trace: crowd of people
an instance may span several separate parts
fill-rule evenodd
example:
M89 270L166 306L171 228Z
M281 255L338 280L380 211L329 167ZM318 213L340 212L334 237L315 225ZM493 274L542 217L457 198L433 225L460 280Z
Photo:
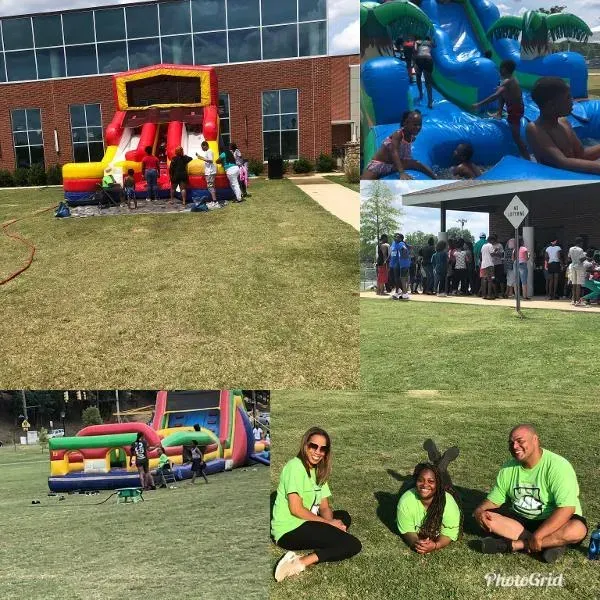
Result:
M519 552L538 556L547 563L553 563L565 553L567 547L580 545L589 531L586 520L582 515L577 477L574 469L567 459L542 447L537 430L531 424L519 424L509 432L508 447L512 458L503 464L498 473L494 486L473 513L473 518L482 535L479 547L482 553L489 554ZM276 581L282 581L322 562L333 562L348 559L362 551L362 545L358 538L348 532L352 521L348 511L333 509L330 503L331 491L329 485L332 469L330 435L323 429L314 426L303 435L298 454L286 463L281 472L271 522L271 533L276 544L288 552L278 561L274 574ZM441 455L431 439L424 443L431 462L417 464L412 478L399 494L396 515L396 529L410 549L421 555L442 550L461 538L464 519L461 497L454 488L447 472L448 463L458 456L458 447L453 447Z
M528 285L530 273L538 264L544 275L546 300L554 300L562 298L569 299L576 306L586 306L592 301L585 298L592 286L585 284L589 281L600 281L600 251L593 248L584 249L584 240L580 236L564 251L557 240L552 240L534 255L520 237L516 245L514 237L501 243L496 235L482 233L475 244L462 238L436 241L432 236L425 247L417 248L408 244L401 233L396 233L390 245L387 234L382 234L376 247L375 262L377 275L376 290L377 295L389 295L393 299L409 299L410 294L480 296L485 299L514 298L518 285L522 299L530 300L534 291Z

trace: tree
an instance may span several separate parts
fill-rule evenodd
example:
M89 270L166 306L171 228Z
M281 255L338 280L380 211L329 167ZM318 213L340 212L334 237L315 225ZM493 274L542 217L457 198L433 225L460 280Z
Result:
M373 262L375 255L375 248L379 239L382 234L392 235L400 226L399 218L403 215L401 210L393 206L393 195L391 189L384 181L374 181L367 187L363 185L363 190L368 191L371 195L361 203L360 254L361 262Z
M437 243L437 238L434 234L426 233L419 231L410 233L406 234L405 239L406 242L415 249L416 252L423 247L427 246L429 238L434 237L434 244Z
M461 238L469 242L474 243L475 239L472 233L467 229L462 229L462 230L458 227L452 227L447 229L448 239L457 239Z
M100 413L99 409L95 406L91 406L82 411L82 421L84 426L93 425L98 425L103 423Z

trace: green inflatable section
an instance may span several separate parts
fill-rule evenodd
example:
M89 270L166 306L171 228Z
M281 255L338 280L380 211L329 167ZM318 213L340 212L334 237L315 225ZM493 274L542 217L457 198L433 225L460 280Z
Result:
M195 440L200 446L204 446L215 443L220 446L219 439L210 431L201 427L201 431L186 431L176 432L164 438L162 441L163 448L182 445L188 445Z
M127 433L125 434L113 434L93 436L63 437L51 438L49 441L49 450L74 450L86 448L97 448L130 446L137 438L137 433Z

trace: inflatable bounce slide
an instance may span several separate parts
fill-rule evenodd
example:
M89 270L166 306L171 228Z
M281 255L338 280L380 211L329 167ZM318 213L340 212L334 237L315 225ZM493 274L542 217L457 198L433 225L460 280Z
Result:
M503 60L510 59L516 63L515 75L523 90L525 114L521 121L521 138L525 139L525 125L540 115L528 92L539 78L546 75L559 76L569 83L575 102L570 122L582 143L600 140L600 101L587 100L587 65L582 55L572 52L549 53L550 40L565 38L585 40L592 32L580 18L569 14L546 15L530 11L519 17L501 17L497 6L488 0L419 1L391 0L386 2L361 2L361 122L363 145L363 163L367 164L387 136L400 127L401 114L406 110L419 109L423 114L423 127L413 145L413 157L430 167L444 179L452 163L452 153L458 144L468 142L474 147L474 162L486 166L483 179L596 179L600 177L551 168L521 159L506 121L473 112L472 105L490 96L498 86L500 79L498 67ZM409 76L405 62L394 56L392 40L430 36L435 44L432 51L434 92L432 109L427 108L426 100L420 102L416 86ZM427 178L422 172L409 171L414 179ZM495 105L487 105L486 110L495 109ZM398 178L393 173L385 179Z
M240 391L158 391L153 419L150 424L137 422L104 424L85 427L73 437L53 438L49 440L50 458L50 476L47 482L51 491L64 492L79 490L97 490L139 486L139 477L135 464L129 467L130 447L139 432L143 433L150 447L162 446L174 467L176 477L180 479L191 478L191 462L187 448L195 440L203 451L208 474L229 470L255 462L269 464L270 450L268 442L254 442L252 427L246 411ZM150 470L158 466L158 455L155 449L150 452Z
M166 197L170 195L169 163L179 145L194 160L188 164L189 184L189 201L208 194L204 172L204 162L195 158L195 152L201 153L201 142L206 140L215 157L219 156L219 142L218 87L216 73L213 67L160 64L113 75L114 98L117 109L105 132L106 152L101 162L64 164L63 169L63 183L66 199L71 206L94 202L94 193L100 183L107 167L111 167L113 175L120 172L126 177L128 169L134 169L137 197L146 198L146 184L141 173L141 161L148 145L160 160L159 197ZM222 166L218 165L215 184L218 200L232 199L233 194Z

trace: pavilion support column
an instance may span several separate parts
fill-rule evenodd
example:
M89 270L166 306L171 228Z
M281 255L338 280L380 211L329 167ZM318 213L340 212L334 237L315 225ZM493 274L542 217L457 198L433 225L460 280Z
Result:
M442 205L440 209L440 231L438 237L439 241L448 241L448 235L446 231L447 226L446 215L446 208Z

